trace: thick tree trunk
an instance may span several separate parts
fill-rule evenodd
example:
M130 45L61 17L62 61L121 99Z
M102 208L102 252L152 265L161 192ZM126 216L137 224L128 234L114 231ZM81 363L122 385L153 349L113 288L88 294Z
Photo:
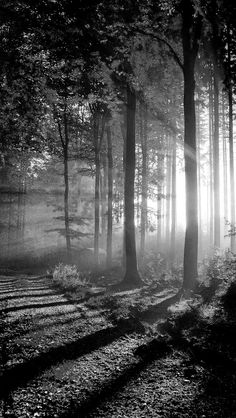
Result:
M145 254L145 241L146 237L147 219L147 189L148 185L147 170L148 165L147 164L147 110L146 105L143 114L143 135L141 139L142 155L142 185L141 194L142 198L141 205L141 229L140 252L140 258L141 262L143 261Z
M184 268L183 289L190 290L194 288L198 274L197 261L198 263L198 202L197 179L196 131L195 103L194 98L195 87L194 70L196 57L198 49L198 43L200 35L201 23L200 16L198 22L194 21L194 15L195 11L192 3L188 0L183 0L182 3L183 8L182 13L183 20L182 25L182 34L184 62L183 66L184 78L184 146L185 168L186 196L186 227L184 253Z
M112 228L113 224L112 219L112 215L113 193L113 162L112 147L111 130L109 125L108 124L107 131L107 146L108 168L108 212L107 233L107 257L106 264L107 262L107 267L110 267L112 263Z
M214 171L213 170L214 178L214 246L220 248L220 188L219 165L219 89L218 68L216 64L214 64L214 118L213 147L214 165L213 163Z
M124 189L125 231L125 241L126 263L126 270L124 278L125 285L141 285L142 283L138 272L137 265L136 247L135 238L134 209L134 192L135 170L135 123L136 101L135 92L127 85L127 125L126 146L125 185Z
M190 289L194 287L195 281L198 275L197 265L198 253L198 219L197 184L197 174L196 151L195 113L194 94L195 87L194 74L194 65L191 61L186 65L185 74L184 97L185 123L184 145L185 165L186 197L186 228L184 254L184 278L183 287L186 289Z

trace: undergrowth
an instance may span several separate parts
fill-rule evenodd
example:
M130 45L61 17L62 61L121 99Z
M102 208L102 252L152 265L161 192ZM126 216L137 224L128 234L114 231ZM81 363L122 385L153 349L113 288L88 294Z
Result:
M145 281L149 285L154 285L157 290L160 291L164 290L168 288L180 288L182 283L182 267L175 265L169 266L167 260L160 253L156 254L155 252L151 251L146 255L143 263L140 268L141 274Z
M90 287L89 281L85 274L79 272L75 265L65 265L61 263L55 267L52 277L52 282L54 286L59 287L64 293L69 294L77 293L83 290L84 291Z
M163 334L171 337L173 344L189 350L196 355L202 357L209 363L228 365L232 360L235 367L235 362L236 342L234 337L236 332L236 256L227 254L220 256L216 256L205 262L199 282L194 297L190 300L182 300L172 308L170 315L166 321L161 325L160 330Z

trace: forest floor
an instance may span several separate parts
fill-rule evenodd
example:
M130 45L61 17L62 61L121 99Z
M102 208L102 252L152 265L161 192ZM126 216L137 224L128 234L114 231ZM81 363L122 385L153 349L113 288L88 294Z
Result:
M50 277L25 275L9 276L1 275L0 280L0 330L2 342L1 353L0 397L1 407L0 416L5 417L130 417L203 417L236 417L236 371L216 363L213 367L184 346L168 347L156 338L158 326L166 315L166 309L175 299L176 290L170 289L166 292L156 292L152 289L139 289L121 292L108 296L104 303L103 296L95 294L91 297L83 297L79 300L71 300L52 286ZM120 301L142 301L144 307L139 319L132 315L125 318L119 312L119 303L114 318L114 302L116 298ZM150 302L145 311L145 297Z

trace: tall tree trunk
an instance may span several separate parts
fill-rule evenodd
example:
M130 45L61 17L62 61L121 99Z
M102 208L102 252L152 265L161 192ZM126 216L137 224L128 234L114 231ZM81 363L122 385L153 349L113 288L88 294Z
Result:
M65 185L64 198L64 206L65 224L66 244L67 248L67 252L70 253L71 249L70 229L69 216L69 182L68 163L68 151L67 146L64 150L64 181Z
M69 177L68 162L68 158L69 136L68 131L67 112L67 108L65 103L64 116L64 138L65 136L64 143L64 180L65 184L64 199L64 203L65 223L66 243L68 256L70 257L71 255L71 244L70 231L69 210Z
M113 227L112 218L112 214L113 192L113 161L112 148L111 129L109 125L107 127L107 146L108 168L108 209L107 236L107 267L109 267L112 263L112 225Z
M100 203L99 199L100 195L100 166L99 143L99 134L98 115L95 115L94 126L94 139L95 161L95 195L94 218L95 222L94 229L94 260L95 266L98 266L99 262L99 241L100 219Z
M64 132L64 138L63 136L61 122L58 117L56 109L54 109L55 116L54 116L57 122L59 135L60 136L61 144L63 152L64 174L64 209L65 229L66 247L69 260L70 262L71 252L70 226L69 211L69 178L68 159L69 135L68 131L67 110L67 100L65 96L63 116Z
M163 188L162 180L162 176L160 176L160 170L163 171L163 160L161 155L161 158L158 149L156 152L156 169L157 187L156 191L157 193L156 210L157 224L156 222L157 232L157 237L156 235L157 241L157 251L159 252L161 247L162 233L162 221L161 223L162 217L162 186Z
M141 194L141 177L140 173L141 169L141 155L139 143L136 147L136 167L137 165L135 180L136 178L135 186L136 184L136 199L137 203L136 208L136 213L137 225L141 224L140 223L141 213L141 200L140 202Z
M198 208L199 238L199 246L198 244L199 257L201 257L202 249L202 226L201 195L201 145L201 138L200 117L200 113L199 96L198 98L197 111L196 126L197 146L197 158L198 178Z
M161 248L162 238L162 198L162 184L159 182L157 186L157 248L158 252L159 252Z
M127 133L127 108L125 112L124 110L123 120L124 118L124 123L121 123L121 131L123 139L123 173L125 173L126 169L126 151ZM122 261L124 272L126 269L126 255L125 236L125 226L124 224L123 231L123 243L122 248L123 252L122 257ZM125 174L124 176L124 184L125 182ZM125 218L125 213L124 216Z
M126 263L126 269L124 279L124 283L128 285L141 285L142 282L138 272L137 265L135 234L134 213L134 192L135 170L135 124L136 102L136 96L134 91L127 85L127 124L126 147L125 183L124 192L125 228L125 241Z
M230 33L228 27L227 41L228 39L228 55L227 59L228 69L228 87L227 91L228 91L229 115L229 140L230 162L230 177L231 199L230 203L231 211L231 223L233 231L231 235L231 251L235 253L236 252L235 227L235 194L234 161L234 151L233 128L233 93L231 75L231 54Z
M171 249L170 247L171 255L171 264L173 265L175 261L175 250L176 230L176 146L177 144L175 138L173 141L172 166L172 191L171 220Z
M106 155L103 154L101 155L102 159L103 170L101 170L100 175L100 186L101 194L100 192L101 198L101 239L103 248L105 248L106 233L107 221L107 203L106 205L107 197L107 170L108 172L107 166Z
M142 262L144 258L145 254L145 244L147 224L147 189L148 185L147 170L147 107L145 104L145 107L142 113L143 119L143 128L142 132L143 134L141 139L142 157L142 185L141 194L142 198L141 205L141 230L140 253L140 261Z
M218 68L217 63L214 62L214 116L213 149L214 163L213 165L214 169L213 173L214 177L214 247L220 247L220 188L219 165L219 85Z
M165 224L166 232L166 244L167 256L169 252L170 254L170 224L171 204L171 183L172 175L171 171L172 167L171 152L171 147L170 145L171 141L170 137L167 137L167 141L168 147L167 145L166 164L166 226Z
M184 147L185 169L186 195L186 227L184 253L184 268L183 289L188 290L194 288L198 274L197 261L198 263L198 202L197 183L196 138L196 128L195 105L194 97L195 87L194 68L197 54L201 28L201 20L200 16L194 17L195 11L191 0L182 0L182 36L184 63L183 65L184 79Z
M210 172L209 181L210 181L209 188L209 236L210 248L213 244L214 220L214 215L213 194L213 101L212 80L212 76L210 76L209 87L209 168Z
M226 130L225 109L225 96L223 90L222 93L222 129L223 149L223 170L224 190L224 216L225 220L229 221L228 210L228 162L227 141Z

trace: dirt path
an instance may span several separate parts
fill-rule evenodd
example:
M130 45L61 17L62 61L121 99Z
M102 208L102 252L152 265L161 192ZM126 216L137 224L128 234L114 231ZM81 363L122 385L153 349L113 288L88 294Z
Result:
M176 351L170 353L160 352L150 356L143 357L136 354L136 350L150 338L141 330L135 329L132 324L115 325L109 321L102 311L90 308L85 302L71 303L61 294L52 289L49 278L32 276L28 277L23 276L13 277L1 276L0 281L0 303L3 313L1 318L3 339L2 358L4 369L0 377L2 416L7 417L125 417L233 417L225 407L221 416L221 410L215 401L215 397L210 395L206 416L204 412L206 398L207 372L201 364L193 368L188 354ZM164 295L155 295L160 303L165 299Z

